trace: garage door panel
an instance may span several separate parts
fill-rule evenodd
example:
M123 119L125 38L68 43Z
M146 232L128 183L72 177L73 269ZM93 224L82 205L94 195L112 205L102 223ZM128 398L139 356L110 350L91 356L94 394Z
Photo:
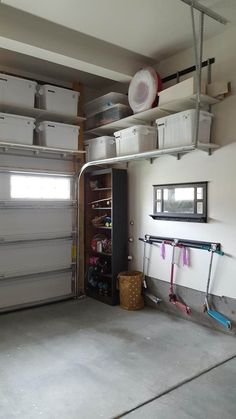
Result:
M60 269L71 266L71 249L72 243L71 239L66 241L60 241L46 242L22 244L6 245L0 247L0 274L2 275L9 276L26 274L36 272Z
M71 282L71 273L69 272L67 273L59 274L51 276L50 275L39 278L23 278L15 280L5 280L0 282L0 310L4 308L17 306L19 305L32 303L39 302L46 300L68 296L72 295Z
M0 237L9 236L27 235L31 234L35 235L39 234L41 236L45 234L46 238L49 232L52 234L58 235L58 233L65 233L66 235L70 235L72 230L73 210L72 208L36 209L37 208L29 209L0 209Z
M10 198L10 178L9 174L7 174L1 173L0 178L0 200L9 200Z
M67 173L69 172L73 172L74 169L73 162L69 160L68 161L60 159L45 159L41 157L39 159L38 156L32 157L28 156L24 156L24 152L20 156L20 151L18 156L7 154L0 154L0 165L3 167L9 167L15 169L19 168L23 171L24 167L26 172L29 171L29 167L35 171L39 172L44 172L48 169L51 172L63 172Z
M72 260L72 232L74 225L75 208L73 208L71 197L72 186L70 177L26 172L28 173L0 173L0 310L25 304L33 304L47 300L51 300L72 295L72 272L71 268Z

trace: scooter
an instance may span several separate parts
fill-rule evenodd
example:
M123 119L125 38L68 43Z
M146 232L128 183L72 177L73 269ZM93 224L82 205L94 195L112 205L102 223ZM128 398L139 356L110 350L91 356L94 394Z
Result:
M173 304L180 310L186 314L191 315L191 308L187 305L179 300L177 296L174 291L174 276L175 256L175 252L177 245L178 247L178 242L176 239L172 245L172 252L171 271L170 280L169 297L169 301Z
M232 325L230 320L217 311L212 309L209 303L208 296L209 298L209 290L211 278L213 259L214 252L219 254L224 255L224 253L220 251L215 250L213 245L210 250L210 258L208 276L206 292L204 307L204 311L211 317L224 327L228 329L231 329Z
M145 240L143 240L144 251L143 252L143 284L144 296L156 304L159 304L162 300L148 291L148 288L147 283L145 278L146 276L146 270L147 262L149 262L149 258L146 255L146 249L147 241Z

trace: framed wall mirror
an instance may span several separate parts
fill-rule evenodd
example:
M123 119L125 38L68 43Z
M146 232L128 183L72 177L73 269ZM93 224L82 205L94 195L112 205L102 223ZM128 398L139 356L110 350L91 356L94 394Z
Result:
M203 222L207 222L207 182L198 182L196 183L173 184L159 185L153 185L153 213L151 216L153 219L179 221Z

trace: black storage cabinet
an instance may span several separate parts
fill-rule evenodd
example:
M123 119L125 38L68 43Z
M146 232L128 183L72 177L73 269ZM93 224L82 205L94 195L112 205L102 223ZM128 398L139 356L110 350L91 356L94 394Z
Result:
M116 305L119 301L119 294L117 286L117 277L120 271L127 271L128 263L128 233L127 188L127 171L122 169L115 169L107 169L92 171L85 174L85 280L85 290L87 295L110 305ZM106 214L106 219L93 225L95 217L104 217ZM108 249L101 248L101 243L96 246L99 241L108 244Z

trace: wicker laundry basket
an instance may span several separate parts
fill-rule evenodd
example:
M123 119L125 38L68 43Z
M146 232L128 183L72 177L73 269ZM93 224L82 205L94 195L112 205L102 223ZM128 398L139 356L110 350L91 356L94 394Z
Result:
M144 308L144 303L142 295L142 273L137 271L128 271L126 272L122 272L118 275L120 295L120 306L125 309L130 310L138 310Z

